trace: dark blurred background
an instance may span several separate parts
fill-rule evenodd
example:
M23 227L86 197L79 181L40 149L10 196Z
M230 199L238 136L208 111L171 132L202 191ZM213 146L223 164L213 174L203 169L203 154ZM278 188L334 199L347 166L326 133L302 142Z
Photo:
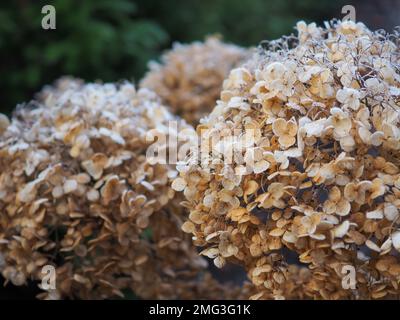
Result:
M32 99L34 93L63 75L72 75L90 81L100 79L104 81L117 81L123 79L138 81L144 73L149 60L158 59L161 53L175 41L186 42L203 39L207 34L221 34L224 40L244 46L255 46L263 39L272 39L294 32L293 28L297 20L314 21L320 24L325 20L344 17L340 10L345 4L355 5L357 21L362 21L373 30L383 28L391 32L395 26L400 24L400 0L336 0L191 0L68 0L13 0L0 2L0 112L9 114L16 104ZM33 298L38 291L35 283L31 283L29 287L19 288L8 285L3 289L0 276L0 299L13 298ZM43 30L41 26L43 15L40 10L47 4L53 5L56 10L56 30Z
M205 35L219 33L227 41L246 46L254 46L264 39L273 39L292 32L296 21L300 20L322 22L327 19L344 17L341 12L342 5L349 4L356 6L357 20L364 21L371 29L384 28L390 31L399 23L400 0L356 0L352 1L312 0L246 0L87 0L83 1L73 0L14 0L0 2L0 112L9 113L17 103L29 100L44 85L50 83L62 75L73 75L89 81L100 79L107 81L117 81L121 79L139 80L145 71L148 60L158 58L164 49L168 49L173 41L188 42L203 39ZM56 10L56 30L43 30L41 26L42 15L41 10L45 4L52 4Z

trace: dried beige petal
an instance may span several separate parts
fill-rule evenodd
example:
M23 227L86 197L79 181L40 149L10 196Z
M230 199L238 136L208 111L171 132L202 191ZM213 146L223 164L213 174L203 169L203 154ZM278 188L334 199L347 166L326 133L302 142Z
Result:
M176 191L183 191L185 189L186 185L186 181L183 179L179 177L175 179L172 184L172 188Z
M195 226L192 222L188 221L187 221L181 226L182 230L186 233L193 233L195 230Z
M261 161L256 162L254 166L254 173L257 174L261 173L268 169L270 164L269 163L269 162L265 160L261 160Z
M383 213L381 209L376 210L367 212L366 217L369 219L378 219L378 220L383 218Z
M392 241L393 245L393 246L396 250L400 252L400 231L395 231L391 236Z
M226 262L224 258L220 256L217 257L213 260L214 264L217 268L223 268Z
M333 237L341 238L345 236L346 235L348 231L350 226L350 222L347 220L343 222L338 226L333 229L332 232Z
M379 252L381 251L380 247L378 246L373 242L371 240L367 240L365 243L367 247L374 251Z
M269 233L269 235L276 237L280 237L285 231L284 229L276 228L272 230Z
M209 258L213 259L217 257L219 253L219 252L218 248L208 248L210 249L206 249L200 252L201 255L204 255L208 257Z
M68 194L69 193L73 192L78 189L78 185L77 181L73 180L66 180L63 187L64 193Z
M384 208L384 212L383 210L386 219L390 221L392 221L396 220L399 215L399 213L397 207L392 204L386 203L385 202Z

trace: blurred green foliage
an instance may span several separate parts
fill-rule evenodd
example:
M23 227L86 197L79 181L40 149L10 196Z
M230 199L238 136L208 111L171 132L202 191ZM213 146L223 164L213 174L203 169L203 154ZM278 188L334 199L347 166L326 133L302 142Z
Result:
M123 78L131 78L144 72L147 60L158 57L159 52L168 42L168 34L162 29L158 23L137 16L137 4L127 0L96 0L74 1L56 0L54 1L14 1L1 4L0 15L0 68L2 76L0 81L2 90L1 105L2 111L11 109L16 102L28 99L45 84L50 82L64 74L74 75L90 80L102 79L107 80L117 80ZM46 3L54 6L56 10L56 30L42 30L41 21L44 16L40 10Z
M300 20L321 22L328 19L341 16L341 9L345 1L341 0L251 0L194 0L190 1L180 0L170 0L166 1L154 0L138 0L139 14L155 19L168 33L173 40L187 42L197 39L202 39L206 34L219 33L223 35L225 40L241 45L250 46L258 44L261 40L278 38L284 34L292 33L295 23Z
M9 113L17 103L29 100L44 85L50 83L62 75L72 75L92 81L98 79L106 81L117 81L121 79L138 80L143 75L148 61L157 58L163 50L169 47L173 41L188 42L201 39L207 34L220 33L228 41L247 46L255 45L264 39L271 39L292 32L296 20L320 21L340 16L340 10L343 1L317 0L247 0L131 0L47 0L13 0L0 3L0 111ZM47 4L53 5L56 10L56 30L42 30L41 25L42 15L41 8Z

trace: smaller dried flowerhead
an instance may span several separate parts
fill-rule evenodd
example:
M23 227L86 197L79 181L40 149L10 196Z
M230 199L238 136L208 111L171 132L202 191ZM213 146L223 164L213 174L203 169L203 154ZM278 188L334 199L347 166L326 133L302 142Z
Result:
M231 70L244 62L249 55L248 51L235 45L225 44L215 37L208 37L205 42L197 42L187 45L175 44L173 49L164 54L161 59L161 64L155 63L150 63L150 70L141 82L139 86L151 89L157 93L165 104L171 108L172 112L179 115L191 124L196 125L202 117L208 114L214 106L216 101L219 97L223 81Z

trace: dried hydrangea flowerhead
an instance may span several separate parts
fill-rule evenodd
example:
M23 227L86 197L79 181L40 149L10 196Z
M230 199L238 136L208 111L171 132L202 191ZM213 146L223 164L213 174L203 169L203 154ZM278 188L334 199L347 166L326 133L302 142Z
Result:
M197 125L200 119L211 111L215 103L219 96L222 86L222 82L233 68L238 66L246 60L249 56L249 51L240 47L222 42L217 37L209 37L203 42L196 42L187 45L179 44L175 44L172 50L165 53L161 59L161 63L152 62L149 66L150 70L141 82L139 86L151 89L157 93L165 104L170 107L173 113L179 115L193 125Z
M211 114L202 120L197 129L200 138L202 151L177 167L180 172L172 186L177 190L182 190L186 198L185 205L191 211L188 220L184 225L184 231L192 234L195 244L204 248L202 254L214 260L215 265L222 268L227 260L242 264L258 291L252 299L308 298L320 299L400 299L400 155L400 68L399 33L389 34L371 31L361 23L331 21L324 28L302 22L297 23L298 36L290 36L271 42L240 68L232 70L223 87L220 98Z
M174 116L162 105L154 93L144 89L137 91L132 84L84 84L78 80L58 81L57 87L46 88L40 101L18 107L10 123L1 116L0 156L0 271L4 277L15 285L24 285L29 280L42 280L42 266L53 265L56 271L56 289L40 294L41 298L106 298L123 295L123 290L132 290L135 295L144 298L219 298L225 295L232 298L239 294L237 289L221 286L206 271L206 261L198 255L189 238L181 229L184 215L183 208L177 205L180 200L170 185L177 172L173 166L149 161L145 154L152 142L145 137L150 130L180 137L181 141L190 140L191 127ZM175 131L167 130L169 121L179 121Z

